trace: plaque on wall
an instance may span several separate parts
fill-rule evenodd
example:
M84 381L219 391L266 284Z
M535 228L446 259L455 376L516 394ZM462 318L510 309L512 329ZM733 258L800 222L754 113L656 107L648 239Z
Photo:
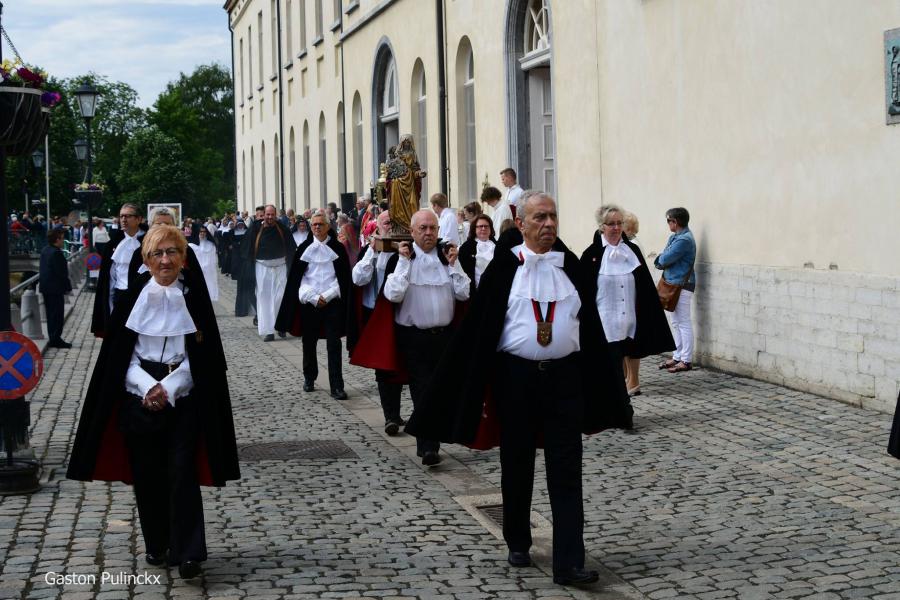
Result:
M887 125L900 123L900 28L884 31L885 80L886 120Z

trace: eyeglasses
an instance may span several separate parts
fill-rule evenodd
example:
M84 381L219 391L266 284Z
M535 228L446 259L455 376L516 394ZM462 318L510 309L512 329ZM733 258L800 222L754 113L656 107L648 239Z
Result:
M613 222L605 222L604 225L608 227L616 227L620 228L624 225L623 221L617 221Z
M149 256L154 259L160 259L164 255L170 258L174 258L180 254L178 248L174 247L168 247L170 248L156 250L150 253Z
M490 225L486 224L480 224L475 226L476 229L490 229Z
M135 218L139 216L136 214L120 214L119 217L121 219Z

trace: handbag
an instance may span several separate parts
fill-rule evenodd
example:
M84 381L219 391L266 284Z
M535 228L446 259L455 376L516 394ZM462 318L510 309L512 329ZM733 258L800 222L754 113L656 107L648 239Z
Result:
M660 277L659 281L657 285L657 290L661 305L663 309L670 312L674 312L680 297L681 288L686 285L689 280L693 270L693 264L681 284L673 284L665 281L664 277Z

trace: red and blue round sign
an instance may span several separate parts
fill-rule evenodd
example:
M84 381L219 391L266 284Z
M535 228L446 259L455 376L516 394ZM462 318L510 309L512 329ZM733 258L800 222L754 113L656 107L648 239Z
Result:
M18 332L0 332L0 401L22 397L34 388L39 382L43 369L43 361L41 353L33 341Z
M91 271L100 269L101 265L101 256L97 253L90 253L85 259L86 267Z

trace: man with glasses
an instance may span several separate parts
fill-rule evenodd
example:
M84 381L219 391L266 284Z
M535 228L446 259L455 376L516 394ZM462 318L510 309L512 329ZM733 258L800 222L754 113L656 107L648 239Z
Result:
M347 319L347 308L350 304L351 280L349 260L344 246L329 234L330 226L325 212L320 210L315 213L311 219L310 226L312 233L296 250L275 326L281 336L286 330L297 336L302 336L304 392L312 392L318 373L316 348L320 333L324 333L327 348L329 383L332 397L339 400L347 399L342 374L340 338L345 334Z
M245 254L245 258L254 264L253 274L255 278L257 320L258 333L267 343L274 340L276 316L281 305L287 281L287 264L294 255L295 247L292 235L288 229L277 220L277 210L274 205L268 204L264 208L262 221L254 221L249 230ZM284 330L279 330L279 336L284 337Z
M110 231L110 239L101 255L101 266L98 278L91 327L91 331L97 337L103 337L107 329L109 318L116 304L122 297L128 288L129 276L129 266L134 252L140 249L143 232L140 227L143 219L138 205L131 203L126 203L121 206L119 213L120 229Z

